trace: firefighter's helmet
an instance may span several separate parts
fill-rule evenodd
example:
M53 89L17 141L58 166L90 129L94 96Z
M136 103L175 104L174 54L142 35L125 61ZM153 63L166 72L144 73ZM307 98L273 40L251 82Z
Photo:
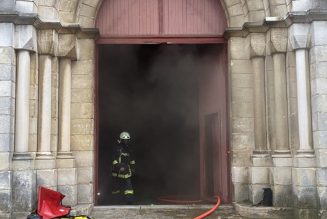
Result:
M124 140L122 139L129 140L130 138L130 134L127 132L122 132L120 135L120 140Z

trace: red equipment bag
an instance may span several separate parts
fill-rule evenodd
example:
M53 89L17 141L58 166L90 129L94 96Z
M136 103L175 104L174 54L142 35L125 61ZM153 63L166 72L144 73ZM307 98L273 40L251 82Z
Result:
M67 215L70 211L70 208L65 207L61 205L61 201L65 196L62 194L56 191L43 187L39 187L38 204L38 214L44 219L49 219L53 218Z

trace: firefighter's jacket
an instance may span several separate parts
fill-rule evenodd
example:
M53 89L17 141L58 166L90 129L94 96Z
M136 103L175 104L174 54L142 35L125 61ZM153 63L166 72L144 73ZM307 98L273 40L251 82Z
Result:
M129 145L120 144L115 147L113 155L112 168L112 176L124 179L130 178L134 172L135 170L135 160L128 146Z

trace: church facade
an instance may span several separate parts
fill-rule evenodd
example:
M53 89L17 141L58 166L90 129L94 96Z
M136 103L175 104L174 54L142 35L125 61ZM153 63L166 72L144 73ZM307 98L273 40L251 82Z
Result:
M226 58L227 122L228 163L225 177L230 179L230 197L237 210L241 211L245 202L256 204L262 199L262 188L271 188L273 192L273 205L281 211L285 210L296 218L327 218L327 6L327 2L322 0L207 0L208 5L218 3L220 12L217 22L216 35L206 34L207 42L225 43L227 48ZM23 218L35 207L38 186L45 186L67 195L63 204L91 209L96 204L97 188L97 92L97 44L108 42L128 43L129 37L112 37L105 27L106 23L99 20L105 4L110 5L115 0L0 0L0 218ZM158 31L150 38L164 42L168 36ZM168 39L181 43L185 36L173 38L174 29ZM148 40L141 31L134 40ZM164 8L168 0L157 0L158 6ZM109 34L106 40L101 41L103 32Z

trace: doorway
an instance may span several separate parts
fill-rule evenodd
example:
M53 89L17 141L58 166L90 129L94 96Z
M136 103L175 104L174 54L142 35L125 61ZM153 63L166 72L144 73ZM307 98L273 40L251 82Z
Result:
M112 181L110 174L111 168L110 156L113 148L121 131L129 131L132 139L131 146L136 159L136 173L133 179L137 204L160 204L158 198L163 196L172 195L192 197L202 197L202 178L201 163L205 160L209 163L209 159L201 156L202 146L201 122L202 114L211 107L201 107L206 101L202 96L207 92L211 92L210 85L204 86L202 78L217 72L217 54L224 50L224 46L212 44L194 45L177 45L158 44L154 45L99 45L98 64L98 128L97 191L97 205L104 205L117 204L117 200L111 195ZM211 188L216 183L216 179L212 179L212 181L203 187ZM215 96L218 102L220 94L210 94L205 97ZM216 193L214 188L205 196ZM211 172L217 172L217 167L213 166ZM217 81L216 85L225 84ZM226 107L226 103L219 104ZM212 156L212 162L216 159Z

